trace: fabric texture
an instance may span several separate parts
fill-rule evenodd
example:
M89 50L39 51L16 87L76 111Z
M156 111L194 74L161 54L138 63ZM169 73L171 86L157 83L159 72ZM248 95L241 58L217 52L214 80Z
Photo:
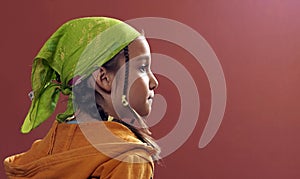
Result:
M56 116L57 120L61 122L74 114L72 87L79 81L89 76L92 72L115 56L121 50L141 34L135 30L135 29L123 22L112 18L102 17L87 17L69 21L64 24L48 39L35 58L33 63L31 80L32 82L33 97L30 109L21 128L21 133L27 133L38 126L53 114L61 92L69 97L67 108L65 112Z
M99 124L104 127L101 131L107 131L106 135L96 136L96 138L102 138L102 142L91 145L82 131L80 125L74 124L59 123L55 121L52 127L46 136L41 140L35 141L30 150L24 153L9 157L5 159L4 164L8 179L23 179L27 178L34 179L57 178L69 179L82 179L92 177L104 179L110 178L113 179L150 179L153 175L154 165L151 156L153 149L140 141L136 137L127 127L117 122L110 121L84 124L89 130L99 131ZM117 140L112 141L110 137L112 134Z

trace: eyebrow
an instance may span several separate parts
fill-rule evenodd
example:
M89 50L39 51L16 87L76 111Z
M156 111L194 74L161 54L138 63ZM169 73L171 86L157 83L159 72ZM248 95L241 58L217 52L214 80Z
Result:
M139 61L144 59L149 60L150 58L150 56L148 55L139 55L139 56L132 58L138 60Z

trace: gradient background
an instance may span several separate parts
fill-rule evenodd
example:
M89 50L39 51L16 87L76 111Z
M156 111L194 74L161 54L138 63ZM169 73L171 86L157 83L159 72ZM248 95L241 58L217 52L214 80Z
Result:
M300 80L300 1L294 0L197 0L174 1L170 0L162 1L157 0L147 1L138 0L128 1L117 1L91 0L87 1L63 0L28 0L24 1L10 0L1 1L0 12L1 24L1 68L0 72L1 84L1 107L2 121L0 133L0 158L1 162L7 156L27 150L33 141L44 136L52 123L51 119L28 135L20 134L19 130L30 104L27 94L31 90L30 83L31 62L33 58L47 38L64 22L75 17L90 16L110 16L124 20L141 17L152 16L163 17L177 20L188 25L198 31L210 44L218 57L223 68L227 84L228 95L226 112L219 131L210 144L203 149L197 147L210 110L210 90L207 78L202 68L190 54L182 48L175 45L157 40L149 40L153 52L166 54L178 60L190 71L196 82L201 100L201 109L197 126L190 137L181 148L164 159L164 165L156 167L155 178L190 178L219 179L243 179L264 178L280 179L284 178L293 179L300 178L300 144L299 140L300 126L299 94ZM156 139L166 135L174 126L178 118L180 104L179 95L173 83L159 75L160 85L157 92L165 96L168 104L167 114L152 130ZM0 178L5 178L2 164L0 170Z

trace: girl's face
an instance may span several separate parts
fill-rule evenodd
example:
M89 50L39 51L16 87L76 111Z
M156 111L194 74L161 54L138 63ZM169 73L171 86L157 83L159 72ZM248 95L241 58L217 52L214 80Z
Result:
M128 91L127 98L130 105L140 116L146 116L150 115L152 102L154 95L154 89L156 89L158 85L158 81L157 80L150 69L151 65L151 57L149 45L144 37L140 37L135 40L128 46L129 56L130 60L129 61L129 70L128 87ZM117 82L115 90L119 94L112 98L114 104L120 104L121 100L120 95L123 91L124 82L125 66L125 57L121 57L120 60L121 68L117 73L115 82ZM113 105L118 114L122 118L127 117L127 115L124 115L124 110L116 109L117 106L123 108L119 105Z
M129 84L131 84L129 91L129 103L133 109L135 109L137 113L143 116L148 116L151 111L151 107L154 94L154 89L156 89L158 85L158 82L151 70L151 58L150 49L148 43L145 38L139 38L128 46L130 59L129 66Z

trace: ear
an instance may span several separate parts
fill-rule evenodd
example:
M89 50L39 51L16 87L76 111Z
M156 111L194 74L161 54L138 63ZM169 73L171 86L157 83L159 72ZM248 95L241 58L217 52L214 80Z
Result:
M101 90L107 93L109 93L111 92L112 84L114 76L115 75L111 72L108 72L104 67L100 67L99 69L94 72L93 72L92 76L93 75L95 82L95 89L98 90L100 89Z

